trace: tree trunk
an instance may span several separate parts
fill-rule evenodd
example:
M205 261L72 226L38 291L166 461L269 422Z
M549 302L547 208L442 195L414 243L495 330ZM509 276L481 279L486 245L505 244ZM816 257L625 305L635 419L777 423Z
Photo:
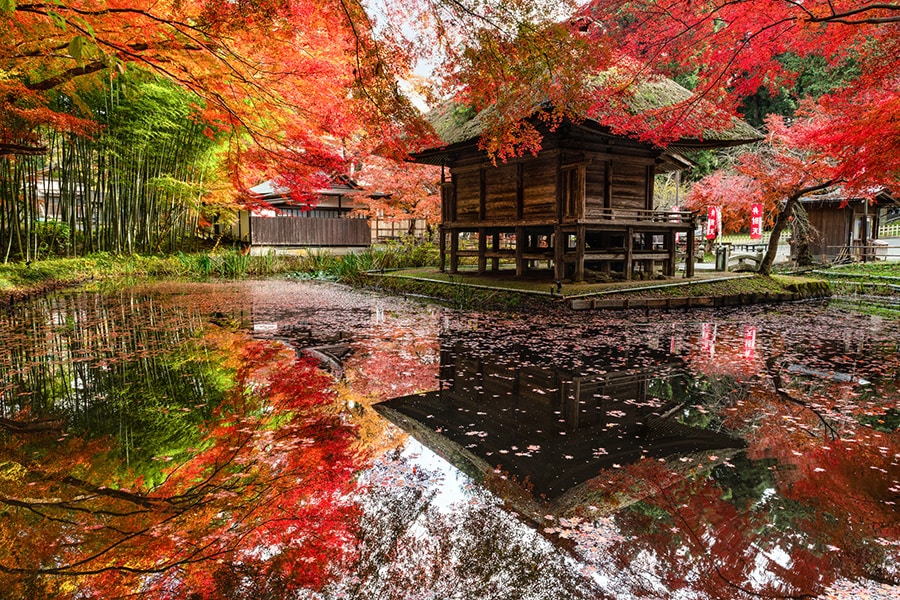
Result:
M759 273L767 276L771 274L771 268L777 253L780 236L787 224L795 206L803 196L812 192L821 190L829 187L835 183L834 181L829 181L818 185L802 188L792 195L787 198L785 205L779 213L769 239L768 247L758 270Z

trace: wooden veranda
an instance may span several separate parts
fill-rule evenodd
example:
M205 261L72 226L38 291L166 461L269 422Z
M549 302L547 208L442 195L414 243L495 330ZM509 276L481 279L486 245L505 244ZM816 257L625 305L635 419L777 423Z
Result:
M472 222L445 222L440 229L440 270L458 273L461 258L473 257L477 259L476 273L499 272L505 263L513 263L516 276L525 276L543 261L553 265L553 276L558 280L584 281L589 269L607 276L616 273L629 280L636 272L649 273L657 272L670 277L675 275L678 256L675 234L685 234L685 277L694 277L693 255L696 220L694 215L687 211L672 212L630 209L603 209L602 218L584 219L550 225L539 221L515 221L501 225Z

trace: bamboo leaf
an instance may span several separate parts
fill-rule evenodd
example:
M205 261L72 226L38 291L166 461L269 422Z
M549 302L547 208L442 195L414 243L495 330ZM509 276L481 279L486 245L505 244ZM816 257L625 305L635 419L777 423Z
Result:
M48 11L47 14L51 19L56 26L63 30L67 29L66 28L66 21L64 17L55 11Z
M96 39L95 31L92 25L84 18L79 16L73 17L73 21L77 22L79 26L83 28L92 39Z
M69 55L80 65L82 64L84 42L85 38L79 35L74 37L69 43L68 48Z
M14 12L16 8L16 4L15 0L0 0L0 14L6 14Z

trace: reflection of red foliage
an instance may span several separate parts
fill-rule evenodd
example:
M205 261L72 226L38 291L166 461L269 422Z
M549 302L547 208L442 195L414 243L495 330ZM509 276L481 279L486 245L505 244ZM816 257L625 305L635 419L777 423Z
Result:
M210 598L255 596L263 591L285 595L304 587L318 588L327 580L332 562L342 558L359 511L349 497L355 488L354 473L359 469L354 430L331 410L330 377L304 361L280 362L275 370L264 366L280 353L273 346L257 343L244 347L238 357L238 384L206 424L199 449L187 450L191 458L166 469L162 483L142 489L142 480L115 476L118 466L109 460L110 439L87 442L72 438L52 449L33 465L25 447L6 446L4 459L14 452L16 461L29 466L22 480L0 479L6 512L0 547L17 549L0 557L0 574L6 589L52 597L74 581L88 595L119 597L138 590L147 598ZM31 592L16 586L36 577ZM16 532L29 531L25 539Z
M820 532L821 542L842 550L842 562L852 561L854 569L863 570L868 566L881 564L887 551L887 546L900 538L900 485L888 475L897 473L896 456L900 455L900 449L895 436L871 433L876 439L862 445L856 440L850 441L836 440L825 446L820 445L806 453L804 462L790 475L791 483L783 489L784 496L812 506L807 518L815 524L810 529Z
M869 430L850 419L840 424L842 439L830 440L819 413L830 416L826 398L810 398L809 404L791 401L778 394L768 382L756 382L741 399L727 406L721 415L727 428L746 431L746 459L722 460L722 456L692 456L664 462L646 460L607 472L597 480L615 505L623 501L632 508L616 511L615 522L623 539L608 548L617 564L613 571L636 596L662 599L683 588L702 593L701 597L816 596L845 580L872 580L898 584L897 573L889 567L899 558L895 540L900 539L900 486L897 479L896 458L900 453L896 435ZM584 551L591 552L593 541L585 536ZM658 577L667 591L661 594L653 579ZM830 399L831 404L840 406L842 393ZM716 463L715 478L707 476ZM580 542L578 533L569 537Z
M374 395L379 400L436 389L438 383L439 357L437 337L428 325L433 325L433 320L424 320L416 327L401 325L392 326L356 343L354 354L345 362L346 374L355 392Z

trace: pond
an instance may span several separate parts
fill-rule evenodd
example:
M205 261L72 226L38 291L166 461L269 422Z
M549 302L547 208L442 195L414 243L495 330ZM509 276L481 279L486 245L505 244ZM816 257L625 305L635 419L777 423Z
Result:
M7 598L621 598L898 597L900 576L900 322L812 303L722 311L513 314L463 312L312 282L265 281L222 284L160 283L111 292L70 292L7 308L0 316L0 596Z

